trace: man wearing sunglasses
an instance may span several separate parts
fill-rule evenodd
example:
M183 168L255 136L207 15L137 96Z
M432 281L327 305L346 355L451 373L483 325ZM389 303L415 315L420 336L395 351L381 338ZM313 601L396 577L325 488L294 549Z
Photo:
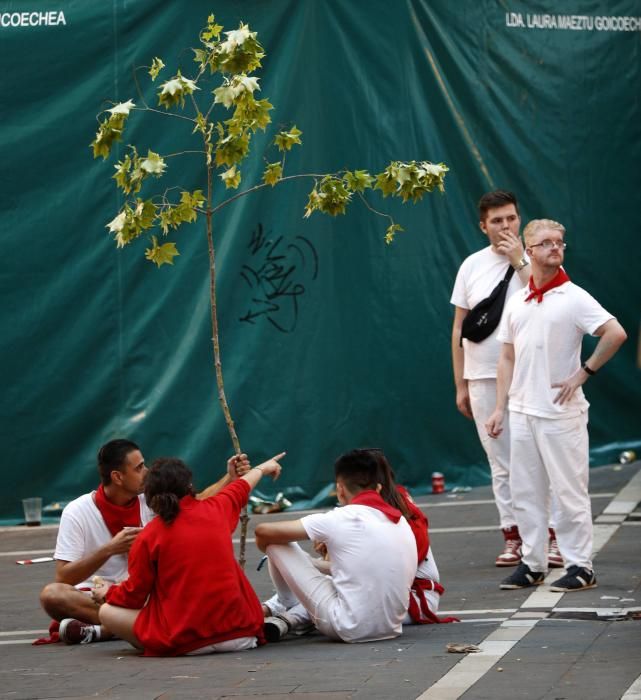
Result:
M490 438L499 438L504 428L505 411L509 408L512 502L522 540L522 561L512 575L501 583L501 589L517 589L542 584L548 568L547 549L547 529L550 485L556 499L556 533L560 550L566 564L566 574L552 584L551 591L569 592L597 586L592 563L592 521L588 485L589 452L587 425L589 405L580 387L615 354L627 336L620 324L587 292L571 282L563 267L565 244L565 228L555 220L532 220L524 230L526 251L530 258L532 273L528 286L508 299L497 338L503 343L497 374L497 406L486 425ZM587 334L599 337L596 348L585 361L581 361L582 338Z

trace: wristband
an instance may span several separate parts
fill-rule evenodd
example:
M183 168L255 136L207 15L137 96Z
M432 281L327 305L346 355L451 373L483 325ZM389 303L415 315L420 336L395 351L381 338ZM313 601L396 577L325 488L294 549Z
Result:
M515 271L518 272L525 268L529 263L529 261L523 257L522 257L514 268Z
M590 376L594 376L596 373L596 371L591 369L592 368L588 367L586 363L583 363L582 365L582 369Z
M253 469L257 469L258 470L262 472L260 473L264 473L264 472L263 468L259 465L260 466L253 467Z

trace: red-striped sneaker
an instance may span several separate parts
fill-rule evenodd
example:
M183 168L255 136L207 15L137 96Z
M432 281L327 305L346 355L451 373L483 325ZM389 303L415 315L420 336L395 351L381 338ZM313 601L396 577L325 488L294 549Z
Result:
M503 533L505 538L504 548L503 552L496 557L495 564L498 567L517 566L521 561L521 550L522 542L516 525L512 527L503 529Z
M554 534L550 534L548 550L548 566L551 568L564 568L564 561L559 549L556 537Z

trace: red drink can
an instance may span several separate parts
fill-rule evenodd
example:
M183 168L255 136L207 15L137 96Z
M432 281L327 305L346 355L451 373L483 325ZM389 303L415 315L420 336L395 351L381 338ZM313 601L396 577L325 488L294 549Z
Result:
M434 472L432 475L432 494L439 494L445 492L445 484L444 477L443 473L438 472Z

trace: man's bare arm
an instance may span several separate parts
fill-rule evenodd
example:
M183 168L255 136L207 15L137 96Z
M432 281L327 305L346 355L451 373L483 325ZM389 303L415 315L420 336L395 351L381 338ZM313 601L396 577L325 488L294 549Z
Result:
M594 334L600 338L591 356L586 360L585 364L593 373L601 368L608 360L612 358L619 348L627 338L626 332L616 319L610 319L596 330ZM552 388L558 388L559 390L554 399L554 403L564 404L572 397L578 387L585 383L590 375L581 367L571 376L563 381L552 384Z
M456 404L459 411L467 418L472 419L472 412L469 398L468 383L463 377L464 371L464 351L461 345L461 334L463 321L468 314L469 310L456 306L452 330L451 344L453 372L456 391Z
M111 539L108 543L78 560L72 561L56 560L55 582L64 583L75 585L89 578L112 556L127 553L142 528L125 528Z
M494 411L488 420L485 427L490 437L497 438L503 430L503 423L505 411L507 406L508 394L512 381L515 360L514 345L510 343L503 343L502 349L497 368L496 406Z
M298 519L289 521L280 521L272 523L260 523L256 528L255 534L256 544L259 549L264 552L267 546L271 544L282 544L309 539L306 531L302 524L302 520Z

